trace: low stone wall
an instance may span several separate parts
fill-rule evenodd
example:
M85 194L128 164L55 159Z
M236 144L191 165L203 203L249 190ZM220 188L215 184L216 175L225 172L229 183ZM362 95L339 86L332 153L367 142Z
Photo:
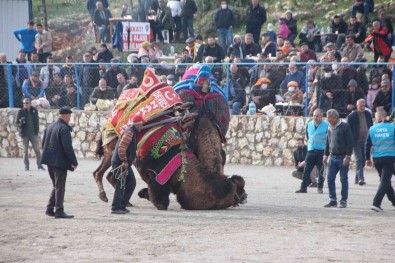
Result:
M234 163L273 166L293 166L293 158L292 153L294 146L295 138L304 137L305 126L308 119L301 117L283 117L277 116L273 117L263 116L232 116L225 149L227 153L227 163ZM78 158L93 158L96 145L96 137L97 133L107 120L109 112L96 112L74 111L70 123L73 128L73 147ZM22 157L23 150L22 140L18 133L16 122L17 113L19 109L0 109L0 157ZM40 138L46 126L57 119L58 113L56 110L39 110L40 126ZM31 150L29 155L34 156L33 150Z

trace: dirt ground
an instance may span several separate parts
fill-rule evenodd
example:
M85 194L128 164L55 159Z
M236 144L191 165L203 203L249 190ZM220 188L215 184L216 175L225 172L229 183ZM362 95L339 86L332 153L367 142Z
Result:
M44 215L45 207L51 189L50 180L46 172L34 170L25 173L22 159L4 159L0 160L0 262L224 262L395 262L395 210L386 198L383 202L383 214L369 210L378 184L378 178L375 171L367 169L366 186L350 185L348 209L322 208L328 200L327 188L323 195L317 194L315 189L310 188L308 194L294 194L301 182L289 176L291 168L272 168L253 166L227 165L226 172L242 175L246 180L246 190L249 195L247 204L221 211L182 211L172 195L169 211L158 211L148 201L138 198L136 192L145 185L137 175L137 187L131 201L135 206L128 215L110 215L110 204L100 201L97 196L98 191L91 174L98 162L94 160L81 160L77 171L69 174L66 190L65 211L76 216L72 220L54 219ZM107 181L105 186L108 195L111 200L113 191ZM350 182L354 181L354 171L350 171ZM340 183L337 178L338 195ZM30 166L35 168L33 159Z

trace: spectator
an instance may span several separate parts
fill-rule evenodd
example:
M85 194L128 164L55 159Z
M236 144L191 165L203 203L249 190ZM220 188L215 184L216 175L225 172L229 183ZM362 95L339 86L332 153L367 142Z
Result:
M29 98L31 100L43 97L44 95L45 87L43 83L39 78L39 77L38 73L34 72L33 72L28 79L24 80L22 87L23 94L25 98Z
M225 83L225 85L229 85L228 92L228 105L230 106L232 115L239 115L246 102L246 98L245 85L243 77L238 73L238 68L237 64L231 64L230 68L230 72L229 83Z
M373 158L374 165L379 174L380 182L377 192L373 200L373 205L371 209L377 212L382 212L381 203L386 193L394 208L395 206L395 194L391 184L391 180L393 173L395 158L395 152L393 146L395 144L394 135L394 125L390 123L386 120L387 113L381 110L376 113L375 118L378 122L369 129L369 135L366 142L366 164L370 167L372 166L371 157L371 149Z
M340 78L341 83L340 90L340 96L344 98L345 92L347 91L349 82L352 80L356 80L357 79L357 75L356 70L355 68L349 66L349 61L347 57L343 57L341 60L342 64L338 66L337 73Z
M382 9L379 11L379 15L378 18L374 19L375 20L380 22L380 26L382 27L386 27L388 32L388 39L390 45L392 43L394 39L393 32L393 28L391 20L389 17L386 17L385 11L386 10Z
M267 32L269 35L269 40L274 43L278 42L277 41L277 35L275 31L274 33L274 27L272 23L268 23L267 28L266 34Z
M350 112L356 109L357 105L357 103L360 99L364 99L365 96L363 91L360 89L359 88L357 82L353 79L351 79L348 84L348 91L346 91L345 96L345 105L348 112Z
M182 52L182 57L177 59L176 59L175 63L178 64L184 64L191 63L193 62L191 56L190 58L189 53L187 49L184 49ZM186 65L176 65L176 71L175 69L176 79L177 81L182 77L187 69L188 66Z
M308 20L306 24L302 29L299 35L300 41L300 43L307 42L309 46L309 48L314 50L316 52L320 52L321 50L320 29L316 26L312 20Z
M176 83L175 80L175 76L172 74L171 74L166 77L167 81L166 82L168 85L173 87Z
M82 99L81 100L83 105L89 101L89 96L91 95L93 88L97 86L99 82L100 79L99 70L97 66L92 64L92 60L91 55L90 53L85 53L83 57L83 61L84 63L80 69L79 70L79 80L81 92Z
M291 32L286 23L285 18L280 18L279 21L279 31L278 36L282 37L284 39L288 39L289 35L290 37Z
M297 68L296 64L292 63L290 63L288 67L288 71L289 71L286 75L281 85L281 94L285 94L287 92L288 88L288 83L292 82L290 81L295 81L302 92L303 94L305 91L305 75L299 70Z
M244 49L246 56L257 56L258 53L261 53L261 50L258 44L253 42L253 35L250 33L246 33L244 37L244 42L242 45L242 49Z
M215 39L213 36L209 36L207 40L207 44L204 49L203 53L203 57L205 57L209 56L213 57L214 63L219 63L223 60L225 56L224 51L221 46L217 44Z
M40 72L40 78L43 83L45 88L52 84L53 78L55 73L59 74L60 72L60 68L57 66L55 66L53 65L54 61L52 56L51 56L47 58L47 66L43 67Z
M188 37L195 37L194 33L193 24L194 15L197 11L197 7L195 1L193 0L185 0L185 2L183 6L182 7L181 15L182 21L182 29L184 40L188 39Z
M145 55L149 56L149 48L153 45L150 42L146 41L145 41L142 43L137 55L140 61L141 56Z
M298 35L297 28L297 20L293 18L293 15L291 10L287 10L285 16L285 21L290 31L290 34L288 38L290 41L292 45L294 45L294 41L297 35Z
M127 79L125 77L122 73L118 73L117 76L117 78L118 84L116 88L117 93L117 97L118 99L124 89L124 87L130 82L125 80Z
M203 52L206 45L204 41L203 43L203 37L199 34L197 35L196 35L195 39L196 57L196 61L193 62L199 62L203 61Z
M342 57L340 53L340 52L335 49L335 45L331 42L330 42L325 45L326 50L326 54L329 60L328 62L340 62Z
M247 58L246 57L245 52L243 49L241 42L241 38L239 35L235 35L233 39L233 43L229 46L227 53L228 58L229 57L231 56L238 57L241 59Z
M288 90L284 95L285 100L290 103L293 104L302 104L303 100L303 92L299 90L298 83L295 81L291 81L287 84Z
M109 7L108 0L87 0L87 9L88 9L92 22L94 19L94 12L96 9L96 3L100 1L103 5L103 7L107 9Z
M110 42L111 35L110 37L109 33L110 33L109 29L110 23L109 24L109 19L113 17L109 9L103 7L103 3L101 1L97 1L96 4L96 10L94 11L93 18L94 24L98 27L100 34L100 40L102 44L106 42L106 43Z
M355 43L354 42L354 36L350 35L346 36L346 44L343 49L342 53L342 57L347 57L349 62L358 62L362 60L364 54L364 50L363 49L359 44Z
M355 0L354 3L354 5L352 7L352 16L356 16L357 12L364 14L365 24L369 23L369 13L374 11L374 0Z
M227 0L222 0L220 9L216 12L214 20L216 29L220 40L220 43L224 51L228 50L228 47L232 44L232 40L233 36L232 29L236 22L235 16L234 12L230 9L229 8L227 4Z
M294 51L294 47L292 45L290 40L289 39L285 39L284 42L283 46L281 48L282 54L283 52L284 57L287 57L290 53L290 52ZM278 48L280 48L279 45ZM280 39L279 37L278 39Z
M374 53L374 60L376 63L380 55L384 57L384 62L388 62L391 55L392 50L388 39L388 31L386 27L382 27L378 21L374 21L372 27L368 36L365 40L365 42L370 43L370 41L372 46L372 50Z
M43 152L41 163L47 165L53 188L51 192L50 198L47 206L46 215L57 218L62 218L67 219L75 217L65 213L63 204L67 174L67 170L75 171L78 164L72 145L71 128L69 125L72 111L68 108L61 108L59 111L59 119L48 126L45 131L42 144Z
M71 76L75 76L75 68L73 62L73 57L71 56L67 56L66 59L66 64L64 64L60 70L60 74L63 79L66 76L64 75L69 75L71 78Z
M73 78L71 76L66 74L63 79L63 83L64 82L66 87L67 87L71 85L75 87L75 83L73 83Z
M23 144L23 157L24 161L25 171L29 171L29 142L30 142L35 153L37 164L38 170L45 170L41 163L41 155L39 143L39 138L38 134L39 130L39 125L38 112L36 108L31 105L31 101L28 97L23 100L23 109L18 110L17 120L17 124L19 129L19 133L22 138Z
M269 33L265 32L266 33L263 33L261 38L262 40L261 45L261 49L263 54L268 57L275 57L277 48L276 49L276 44L270 41L270 37Z
M127 82L127 83L123 88L123 90L125 90L137 88L139 87L138 84L138 77L134 75L132 75L129 82Z
M260 78L255 84L252 88L251 92L251 96L255 104L257 109L261 109L265 106L269 105L270 104L274 105L276 101L275 98L275 90L273 86L271 86L271 81L267 78Z
M100 79L101 79L105 78L105 74L107 70L107 67L103 59L99 60L99 71Z
M115 95L112 88L107 86L106 80L102 79L99 82L99 86L95 88L94 89L90 97L90 101L92 104L96 104L98 99L107 100L111 100L115 99Z
M104 43L100 45L100 52L98 54L98 58L97 56L98 61L103 60L103 62L108 63L110 63L111 59L113 59L113 55L111 51L110 51L105 43Z
M381 81L381 89L377 94L373 103L373 107L372 111L375 112L379 109L377 108L382 108L386 111L388 115L390 114L392 105L392 89L390 89L390 82L386 79L385 79Z
M21 41L20 50L25 52L26 55L27 53L28 59L30 62L31 53L35 51L34 45L35 39L36 33L37 35L37 30L33 28L35 22L31 21L30 20L27 24L27 28L20 29L14 31L14 34L16 38L20 43Z
M129 14L129 7L126 3L122 5L121 13L120 17L122 18L126 18Z
M125 69L119 67L118 62L119 64L119 60L117 58L113 58L112 60L111 58L111 66L106 72L104 78L105 79L107 84L112 88L113 88L113 91L116 95L116 88L118 85L117 75L120 73L124 75L125 79L128 79L128 76L125 70Z
M307 193L307 188L312 182L311 177L314 167L318 167L318 177L317 190L319 194L323 193L324 176L323 173L324 169L323 164L323 157L325 148L325 144L327 136L327 132L329 124L326 120L323 120L323 115L321 109L316 109L313 114L313 120L309 121L306 127L306 137L308 142L306 158L305 158L303 174L300 189L295 192L298 193Z
M35 47L36 51L38 54L39 60L41 63L45 63L47 61L47 57L51 56L52 48L52 40L51 33L48 32L43 30L43 25L38 23L36 26L37 30L37 34L35 36Z
M264 65L265 76L271 81L270 89L271 87L275 92L276 95L280 89L280 86L284 78L283 75L280 74L276 66L277 65L272 65L269 60L265 60L266 63Z
M174 30L174 42L176 42L180 41L181 25L181 6L180 1L176 0L169 0L167 4L167 5L171 10L172 15L175 27Z
M308 62L309 60L313 60L317 61L317 57L315 52L309 48L309 46L307 42L303 42L301 46L300 58L300 62Z
M75 86L71 84L67 85L66 86L66 93L63 98L63 106L67 106L71 108L77 107L77 91Z
M380 56L377 61L378 65L373 65L373 66L369 74L369 79L371 83L375 78L380 79L381 79L384 74L388 74L390 82L391 80L392 82L392 71L384 64L380 64L384 62L384 57L382 56Z
M373 79L370 85L367 96L367 105L369 109L373 109L374 105L373 104L378 92L380 91L379 87L380 83L380 81L378 78L374 78L376 79Z
M353 148L353 140L351 128L348 124L340 121L338 112L333 109L327 111L327 117L330 124L328 128L328 133L326 142L325 153L323 160L324 164L329 166L327 174L329 194L330 202L323 207L331 208L329 207L337 207L336 187L335 184L336 175L340 170L340 180L342 185L341 190L341 199L339 208L347 208L348 192L348 174L350 159ZM328 163L328 157L330 158Z
M5 53L0 53L0 64L4 64L2 65L0 65L0 108L4 108L9 106L9 102L7 94L8 94L8 82L7 78L8 70L7 64L11 64L11 63L7 61L7 58Z
M295 170L291 172L293 177L302 180L303 178L303 174L305 166L305 161L307 154L307 147L308 146L304 145L304 141L302 138L298 138L295 143L296 148L293 152L294 164ZM318 168L315 165L310 175L311 182L310 187L317 187Z
M55 73L53 77L53 80L48 86L45 90L45 95L49 102L51 106L51 108L60 108L62 103L62 99L66 93L66 87L64 82L63 82L61 77L59 73Z
M363 43L366 37L366 31L364 25L360 22L358 21L356 17L351 17L349 20L348 26L347 30L346 35L353 35L354 37L354 42L359 44ZM345 40L340 41L343 43L344 41Z
M257 64L252 67L249 71L250 78L249 80L249 84L250 86L254 86L257 81L261 78L265 77L267 75L265 75L266 73L264 69L264 64L262 63L266 61L265 60L264 56L260 55L259 55L257 59ZM268 64L269 63L272 61L268 60Z
M336 49L340 49L344 41L344 37L343 37L347 32L347 24L339 15L335 15L331 22L331 33L334 35L329 35L326 40L326 42L332 42L336 43ZM325 32L320 32L323 33Z
M358 84L359 89L362 90L365 96L368 94L369 84L368 78L367 77L366 70L368 65L366 64L360 64L356 70L357 74L357 78L356 80ZM366 59L362 59L361 62L366 62Z
M159 60L163 55L163 51L161 50L159 46L160 42L153 42L153 43L149 50L149 56L150 60L154 59Z
M362 98L356 102L357 109L351 112L347 117L347 122L350 126L352 132L353 138L353 146L356 164L356 169L355 184L365 185L364 171L365 161L365 142L368 135L369 129L373 124L372 116L370 111L366 109L366 105L365 100Z
M249 5L247 9L246 24L246 33L250 33L254 36L253 37L255 43L259 43L259 37L261 33L261 29L263 25L266 21L267 17L265 8L260 6L259 4L259 0L251 0L251 4Z
M173 41L173 34L174 22L171 9L165 5L165 1L163 0L159 0L158 19L159 24L160 26L160 30L168 30L169 34L169 42L172 43ZM163 40L164 39L161 31L159 31L159 40Z
M323 69L324 73L323 75L317 83L318 85L317 87L320 92L319 97L319 102L318 107L323 110L332 109L341 109L343 106L343 99L340 94L341 94L339 87L341 86L341 82L340 77L333 73L331 65L325 65Z
M98 56L99 54L96 48L97 47L92 46L88 52L91 54L92 60L94 62L99 62Z

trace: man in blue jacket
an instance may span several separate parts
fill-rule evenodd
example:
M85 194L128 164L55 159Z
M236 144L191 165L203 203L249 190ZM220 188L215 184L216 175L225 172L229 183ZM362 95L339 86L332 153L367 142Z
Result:
M366 142L366 165L370 167L372 166L371 155L373 156L373 163L379 174L380 178L380 183L376 195L375 195L371 209L377 212L382 212L381 203L386 193L388 198L395 208L395 197L394 190L391 184L391 178L392 178L395 160L395 126L386 119L387 114L385 110L379 108L375 114L376 124L369 129L369 135Z
M355 157L356 165L356 171L355 184L365 185L364 173L365 157L365 142L368 134L369 128L373 125L373 121L371 113L366 109L366 103L364 99L359 99L356 104L357 109L350 113L347 117L347 122L350 126L352 132L353 138L353 148Z
M74 216L65 213L63 204L64 200L66 179L67 177L67 170L74 171L77 167L78 163L72 146L71 132L72 128L68 124L70 121L72 111L68 107L64 107L59 110L59 119L48 126L44 132L42 144L43 151L42 156L41 163L48 165L48 170L53 186L45 214L49 216L53 216L56 218L73 218Z
M21 44L20 48L23 51L27 54L29 62L31 57L31 53L35 51L34 45L35 39L35 37L38 31L32 27L34 26L34 21L29 21L27 24L27 28L20 29L14 31L14 34L16 38Z

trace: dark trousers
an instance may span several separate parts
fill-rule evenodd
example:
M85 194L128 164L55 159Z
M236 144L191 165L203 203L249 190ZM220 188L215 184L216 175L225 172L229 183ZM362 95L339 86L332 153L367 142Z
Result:
M395 157L382 157L378 158L374 158L374 164L379 174L380 178L380 183L376 194L373 201L373 205L379 207L380 207L385 194L387 194L388 199L392 202L393 206L395 206L395 195L394 190L391 184L391 180L393 172L394 167Z
M302 180L301 187L301 189L306 190L307 188L311 183L311 179L310 175L315 166L317 166L318 170L318 188L323 188L324 181L323 170L323 155L324 151L314 150L310 151L308 151L305 159L305 163Z
M67 175L67 170L62 169L49 165L47 165L48 171L52 182L53 188L50 195L49 201L47 205L47 210L53 210L55 207L55 213L59 213L63 212L64 208L63 206L64 200L65 191L65 187Z
M112 205L112 210L117 210L126 208L127 203L128 204L136 186L136 180L133 172L131 167L129 166L127 171L127 175L126 175L124 188L121 188L121 181L118 179L116 179L118 175L121 171L121 169L117 170L117 172L113 174L113 179L116 184L115 189ZM112 166L113 169L117 168L120 164L117 164L113 163Z
M40 53L38 54L38 58L41 63L47 63L47 59L50 55L51 57L51 52L48 52L44 53Z

